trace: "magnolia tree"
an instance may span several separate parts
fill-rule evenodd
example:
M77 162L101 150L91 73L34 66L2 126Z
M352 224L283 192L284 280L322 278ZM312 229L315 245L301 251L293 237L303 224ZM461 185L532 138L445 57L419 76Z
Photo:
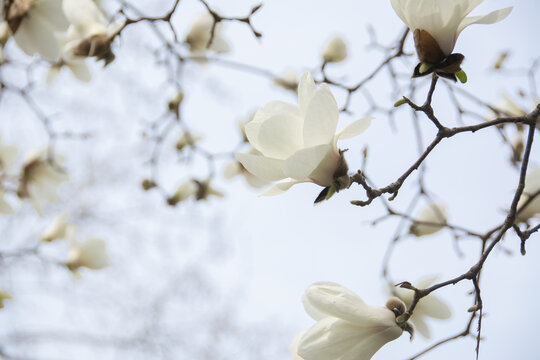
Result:
M0 207L2 235L0 246L0 314L7 322L0 335L1 359L87 358L121 356L151 358L272 358L285 356L286 347L295 360L366 360L383 356L380 352L393 347L393 358L429 358L433 351L455 358L453 347L466 338L474 339L464 354L479 357L490 341L484 337L491 296L521 289L490 288L481 281L495 254L517 247L523 256L540 228L540 171L535 142L540 123L537 87L539 58L530 57L513 67L507 49L488 49L498 57L488 59L482 38L469 25L494 24L502 30L517 10L509 7L473 15L483 0L393 0L381 3L380 21L402 30L390 35L384 25L368 27L369 17L351 16L357 27L365 30L367 44L353 40L355 33L331 36L314 59L294 55L301 45L275 44L273 31L286 39L299 31L281 34L271 4L168 0L140 3L121 0L3 0L2 4L0 82ZM303 254L327 253L326 265L344 267L358 283L377 284L360 296L328 275L304 285L305 293L296 300L316 323L290 337L301 326L281 321L252 323L238 301L248 268L228 276L227 269L238 265L238 257L230 256L231 248L241 253L245 245L233 245L250 211L244 204L247 197L255 214L271 203L264 216L277 220L282 213L315 228L321 211L334 236L308 235ZM333 258L337 239L365 238L371 227L382 228L374 243L385 245L384 253L365 254L365 263L346 253ZM497 152L479 152L487 165L496 155L497 170L480 166L470 175L454 162L462 155L463 139L496 146ZM436 269L422 261L437 256L407 240L418 238L440 238L444 233L456 247ZM273 242L293 243L301 230L276 221L267 229L286 228ZM296 269L272 269L266 276L286 288L280 274L298 270L320 274L320 269L298 263ZM463 323L448 334L432 326L430 318ZM218 224L230 210L241 215L229 230ZM452 222L456 192L460 194L465 215ZM351 51L372 61L346 68ZM456 51L465 35L477 45L462 54ZM364 303L376 292L387 299L379 307ZM310 26L304 12L293 15L295 26ZM289 213L296 203L310 204L306 214ZM256 49L265 49L267 37L272 57L262 61ZM476 61L484 70L469 72L467 63ZM260 77L273 82L269 90L261 90ZM444 289L462 283L467 294ZM324 45L322 40L303 32L300 36ZM469 300L468 310L451 305ZM411 342L392 342L403 336L406 331ZM386 45L378 41L379 34L392 39ZM263 241L264 234L254 237L252 247ZM500 101L494 100L490 90L500 91ZM275 68L274 61L288 65L291 69ZM380 265L381 277L368 275ZM503 195L498 179L509 186ZM501 89L489 89L494 78ZM229 180L242 177L242 186ZM234 91L246 100L236 101ZM502 325L496 331L511 331Z

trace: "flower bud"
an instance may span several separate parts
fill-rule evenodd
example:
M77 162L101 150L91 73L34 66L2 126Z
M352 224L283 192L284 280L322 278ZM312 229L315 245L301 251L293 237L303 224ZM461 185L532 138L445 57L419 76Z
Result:
M340 62L347 58L347 47L345 41L340 37L333 37L328 43L323 53L323 58L325 62Z

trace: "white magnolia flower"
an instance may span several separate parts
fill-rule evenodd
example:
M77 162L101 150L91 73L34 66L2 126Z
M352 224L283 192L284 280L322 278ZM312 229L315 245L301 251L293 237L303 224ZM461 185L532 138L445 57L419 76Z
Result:
M338 284L330 282L320 282L312 285L307 289L303 299L305 310L317 323L304 333L299 334L292 345L293 355L296 360L342 360L346 359L363 360L368 360L385 344L400 337L404 329L409 324L398 325L395 318L405 312L406 308L402 301L396 298L389 299L386 307L372 306L367 305L354 293L348 289Z
M291 69L285 72L281 75L274 78L273 80L273 84L286 90L291 90L295 92L297 91L298 85L298 75L296 71Z
M418 237L433 234L443 229L446 223L447 219L446 210L444 205L440 203L431 203L422 209L416 217L414 223L410 227L410 233Z
M70 225L67 220L68 220L68 215L65 213L56 217L50 225L44 231L41 236L42 241L49 242L53 241L53 240L65 238L67 235Z
M347 58L347 48L346 44L342 38L337 36L331 39L328 43L323 53L323 58L325 62L340 62Z
M45 59L51 61L56 61L60 55L60 48L57 38L57 33L65 31L69 25L61 9L62 4L62 0L24 0L13 2L5 11L5 15L14 39L17 44L27 55L32 56L38 52Z
M109 265L109 260L106 248L106 244L104 240L100 238L89 238L81 242L76 239L74 228L73 231L68 235L70 239L70 246L66 265L70 271L72 271L74 275L79 276L78 271L82 266L93 270L99 270Z
M422 37L421 31L427 32L435 41L444 56L448 56L452 53L457 39L463 29L472 24L492 24L501 21L510 14L512 7L502 9L494 11L486 15L467 17L468 14L484 0L391 0L392 7L414 34L417 47L422 45L416 39ZM443 59L433 60L420 58L420 60L432 63L437 63ZM423 50L428 50L432 51L432 48Z
M15 212L14 211L11 205L4 199L4 195L5 193L3 189L0 189L0 214L5 215L11 215Z
M123 22L112 22L111 24L96 3L91 0L63 0L62 8L70 24L66 37L62 39L63 47L63 56L64 61L70 64L82 60L87 57L95 57L102 61L103 59L106 65L115 59L111 49L111 43L114 37L123 26ZM79 63L77 68L79 71L83 64Z
M216 24L214 31L214 35L210 44L209 43L212 32L212 28L214 25L214 17L208 13L205 14L198 17L193 22L185 40L188 45L189 45L190 51L193 55L204 57L207 50L211 50L217 53L226 53L230 51L230 47L226 40L220 35L224 24L220 23Z
M284 180L267 190L263 195L275 195L285 192L293 185L304 182L312 182L324 187L332 188L337 191L348 185L347 167L342 154L337 147L337 140L353 137L363 132L370 124L372 118L365 118L352 123L335 134L339 113L338 106L328 86L324 84L317 87L309 72L302 76L298 89L299 105L278 101L271 102L261 107L256 113L253 120L247 124L245 128L247 137L250 143L262 155L236 153L236 157L247 170L259 178L269 181Z
M4 308L4 302L5 300L9 300L13 299L11 295L6 291L2 290L0 290L0 309Z
M18 195L22 198L29 198L39 215L41 212L41 204L46 201L51 202L57 201L59 197L58 192L60 184L69 179L68 175L60 168L58 159L49 159L47 153L48 149L29 154L23 166L23 173L19 184Z
M225 166L224 173L224 177L227 179L231 179L238 176L242 176L249 185L254 188L258 189L268 185L268 181L259 178L249 172L245 168L240 162L236 161L232 161ZM260 155L260 152L254 149L249 151L249 154L253 154Z
M15 161L17 157L18 151L17 147L12 145L3 145L1 139L0 135L0 174L11 174L12 168Z
M525 181L525 187L522 195L518 203L517 210L521 209L530 197L537 194L531 202L524 208L518 213L517 218L520 221L525 221L534 216L540 213L540 194L538 194L540 192L540 166L536 166L528 171Z
M409 320L414 326L415 330L419 332L424 337L428 339L431 337L431 332L426 322L427 318L431 318L445 320L450 318L452 314L451 310L447 304L438 297L432 293L420 300L417 304ZM389 284L392 295L399 297L406 305L408 308L413 302L414 292L410 290L394 286ZM420 289L424 289L429 287L434 284L437 279L436 275L419 280L414 286Z

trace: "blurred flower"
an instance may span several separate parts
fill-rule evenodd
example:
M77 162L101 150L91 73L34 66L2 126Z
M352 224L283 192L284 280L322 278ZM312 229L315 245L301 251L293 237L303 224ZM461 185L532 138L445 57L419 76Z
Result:
M18 0L8 3L4 2L5 7L4 12L5 16L14 39L17 44L27 55L32 56L38 52L45 59L51 61L56 61L60 55L60 48L56 36L56 32L61 32L67 29L68 23L61 8L62 4L62 0Z
M253 120L253 119L255 115L256 111L252 111L246 118L238 121L238 127L240 131L242 137L242 141L245 142L249 142L245 130L246 125Z
M59 167L57 159L49 159L47 153L47 149L33 152L27 158L23 166L23 172L21 177L17 194L21 198L29 198L38 214L41 214L41 204L46 201L53 202L58 200L58 189L61 183L69 179L68 175Z
M411 330L407 323L398 325L395 318L406 311L404 302L394 297L388 301L386 307L370 306L364 303L356 294L340 285L332 282L319 282L309 286L302 300L306 311L317 323L303 334L299 334L291 346L292 351L296 349L298 353L293 353L294 359L301 360L338 360L345 359L368 360L385 344L400 337L404 329Z
M179 115L180 106L184 99L184 92L182 91L178 91L174 97L169 100L168 104L168 108L178 119Z
M274 78L273 80L273 84L286 90L291 90L295 92L297 91L298 85L298 76L295 70L287 70L286 72L279 76Z
M450 318L452 314L451 310L447 304L432 293L420 300L417 304L409 320L414 326L415 330L419 332L424 337L428 339L431 337L431 332L426 322L427 318L431 318L445 320ZM400 298L406 305L408 307L412 304L414 293L412 290L396 287L391 284L389 284L391 294ZM430 287L437 279L436 275L431 277L426 277L418 281L414 286L420 289L424 289Z
M78 270L82 267L94 270L99 270L109 265L109 259L106 250L106 245L104 240L100 238L88 238L80 243L76 238L76 232L74 228L71 228L68 235L70 242L70 246L68 256L68 260L66 264L68 268L75 276L79 276Z
M8 41L10 36L9 31L9 27L7 22L5 21L1 21L0 24L0 43L1 47L4 47L7 42Z
M219 53L226 53L230 51L230 47L226 40L222 38L221 33L223 27L223 23L217 23L214 28L214 34L212 38L212 30L215 21L213 15L206 13L198 17L193 22L185 40L189 47L192 55L201 57L200 61L205 63L205 56L207 49ZM210 44L208 42L212 40Z
M210 179L204 180L199 180L193 179L192 181L194 182L197 187L197 189L195 193L195 198L197 201L202 200L207 200L209 196L222 197L224 197L224 194L220 191L212 187L210 183Z
M456 0L452 1L440 0L391 0L392 5L397 14L410 29L413 33L418 57L421 62L415 70L415 76L425 75L435 70L438 74L443 76L447 75L455 80L454 74L461 71L460 66L464 56L460 54L452 54L457 39L463 29L472 24L491 24L502 20L508 16L511 11L512 7L494 11L486 15L470 17L466 16L484 0Z
M526 221L530 218L540 213L540 166L535 166L534 168L530 169L526 177L525 182L525 186L521 197L518 203L517 209L520 210L528 200L532 196L536 195L532 201L527 204L517 215L517 221Z
M4 199L4 195L5 193L3 189L0 189L0 214L5 215L11 215L14 213L13 209L9 203Z
M198 141L202 139L202 137L200 136L196 136L192 135L189 131L185 131L176 142L176 149L180 151L187 146L191 146L195 145Z
M72 74L79 80L83 82L91 82L91 74L84 60L78 60L74 59L68 60L61 58L59 62L52 64L47 71L45 81L47 85L51 85L56 79L59 75L62 69L65 68L69 69Z
M323 53L323 58L325 62L340 62L347 58L347 48L346 44L342 38L337 36L331 39L328 43Z
M409 232L414 235L418 237L432 234L437 232L444 228L447 220L446 210L443 204L439 203L431 203L422 209L416 217L410 227Z
M95 57L99 60L104 60L106 65L113 61L115 57L111 49L111 44L118 31L123 27L124 23L117 21L110 23L99 7L91 0L63 0L62 8L70 24L66 36L62 39L63 47L63 58L65 62L70 63L80 61L86 57ZM82 66L79 62L78 67Z
M67 220L68 220L68 215L65 213L54 218L53 222L45 229L41 236L42 241L49 242L57 239L61 239L66 237L68 228L70 225Z
M180 185L172 196L167 199L167 203L171 206L175 206L180 202L182 202L186 200L197 192L197 184L191 179L186 181Z
M0 174L11 174L11 170L15 161L17 157L18 151L17 147L12 145L3 145L1 137L0 135Z
M3 290L0 290L0 309L4 308L4 302L5 300L9 300L13 299L11 295L7 292Z
M519 117L527 115L528 111L520 105L505 92L501 90L500 95L502 99L497 103L496 108L499 111L503 113L507 116L514 117Z
M248 184L252 187L257 189L266 186L268 183L268 181L259 178L247 171L241 163L237 161L232 161L227 164L224 170L224 177L227 179L231 179L237 176L242 176ZM260 155L260 152L254 149L252 149L247 153L251 154Z
M335 134L339 113L338 106L328 86L324 84L317 87L309 73L304 73L298 87L299 105L278 101L268 103L259 109L252 120L245 127L247 137L250 143L262 155L237 153L236 158L247 170L257 177L268 181L285 180L268 189L263 195L274 195L282 193L297 183L310 182L338 191L349 186L348 168L342 153L337 147L337 140L351 138L363 132L370 124L372 118L365 118L352 123Z

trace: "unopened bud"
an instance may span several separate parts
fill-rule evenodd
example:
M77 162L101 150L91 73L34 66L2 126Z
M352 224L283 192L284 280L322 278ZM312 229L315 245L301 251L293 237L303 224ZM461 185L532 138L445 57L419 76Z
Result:
M462 83L466 83L467 81L467 77L466 73L462 70L461 70L457 72L456 71L455 75L459 80Z
M407 101L403 98L395 102L393 106L396 107L398 107L407 103Z
M340 62L347 58L347 47L344 41L341 37L335 37L330 40L325 49L323 53L323 58L325 62Z
M478 306L476 305L471 306L470 309L469 307L467 311L471 313L472 312L474 312L478 310Z

